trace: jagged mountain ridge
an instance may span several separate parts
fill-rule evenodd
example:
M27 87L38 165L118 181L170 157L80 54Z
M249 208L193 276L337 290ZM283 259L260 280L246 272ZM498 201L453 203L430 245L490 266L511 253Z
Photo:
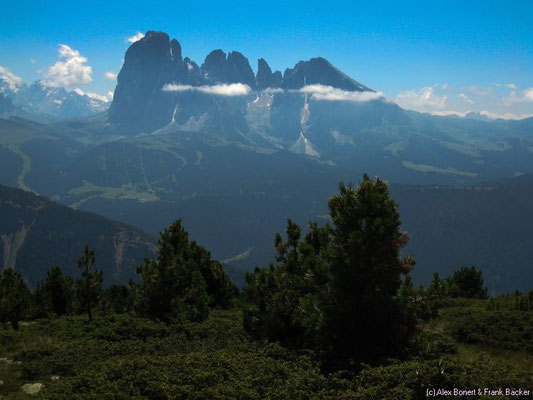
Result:
M103 111L107 110L108 106L106 102L72 91L68 91L62 87L48 87L41 82L37 81L24 90L18 93L14 98L14 104L29 112L46 114L56 118L77 118L90 116Z
M322 58L314 58L308 61L301 61L293 68L288 68L282 76L280 71L273 72L264 59L258 59L258 71L255 75L246 57L237 51L232 51L227 55L221 50L215 50L209 53L200 67L188 58L182 58L181 46L176 39L172 39L164 32L149 31L142 39L132 44L126 53L124 64L118 76L113 102L109 111L109 122L121 124L131 132L149 132L160 128L169 123L177 105L180 110L178 116L182 124L191 118L198 118L204 114L214 114L212 120L228 120L228 130L233 132L247 130L240 115L245 114L247 101L241 98L224 98L193 90L203 86L239 83L245 85L253 92L269 89L278 89L296 90L308 85L318 84L330 86L344 91L371 92L370 89L350 78ZM165 85L176 85L175 90L164 91Z
M14 116L33 120L39 122L48 122L60 119L88 117L107 110L110 104L98 98L91 97L85 93L73 90L67 90L62 87L56 87L48 86L41 81L36 81L28 86L23 82L8 81L0 76L0 95L5 99L0 106L0 116L4 118ZM7 107L5 101L10 101L14 107Z

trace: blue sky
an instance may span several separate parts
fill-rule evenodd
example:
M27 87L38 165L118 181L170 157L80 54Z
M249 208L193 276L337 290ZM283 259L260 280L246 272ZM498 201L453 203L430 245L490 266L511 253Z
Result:
M91 68L91 73L83 79L62 82L69 88L105 95L114 89L115 81L105 77L106 72L117 73L120 69L124 53L129 45L127 38L148 30L163 30L180 41L184 54L201 64L207 53L218 47L225 51L238 50L248 57L254 70L258 58L264 57L274 69L284 70L300 60L322 55L349 75L407 108L437 113L483 111L489 114L523 116L533 113L533 1L371 1L209 2L152 1L135 2L109 1L76 2L72 1L2 1L0 20L0 66L29 83L37 79L46 79L49 68L59 61L66 62L69 55L59 58L59 46L65 43L72 51L71 56L88 59L80 65Z

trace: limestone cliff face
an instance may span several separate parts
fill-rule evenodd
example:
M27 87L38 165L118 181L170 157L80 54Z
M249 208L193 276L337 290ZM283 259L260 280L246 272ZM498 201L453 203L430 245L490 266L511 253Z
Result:
M109 111L109 122L119 123L136 130L151 130L162 126L170 120L173 112L173 108L162 89L164 85L171 82L185 84L200 84L202 80L198 70L188 66L192 65L182 59L181 47L176 39L170 40L166 33L148 31L144 38L132 44L126 53L123 66L117 78L117 84L114 95L114 99Z
M16 231L9 234L3 234L0 236L3 246L3 263L4 267L16 268L16 263L17 255L21 247L24 243L27 234L29 229L26 225L22 225Z
M278 88L282 83L282 76L280 71L276 71L273 73L270 67L266 61L262 58L258 60L257 81L257 88L260 90L268 88Z

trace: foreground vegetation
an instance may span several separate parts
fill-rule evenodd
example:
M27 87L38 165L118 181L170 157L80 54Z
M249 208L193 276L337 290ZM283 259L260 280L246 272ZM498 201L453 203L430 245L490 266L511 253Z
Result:
M0 393L7 399L21 399L26 397L19 389L26 383L44 383L38 398L49 399L262 399L397 399L424 398L426 388L532 388L533 353L525 350L509 351L502 358L502 346L481 344L456 335L456 326L463 323L463 313L478 314L488 319L494 312L489 309L489 300L458 300L449 301L442 309L440 317L423 326L420 335L411 345L411 357L403 360L390 360L380 365L364 365L361 370L348 369L324 373L315 354L311 351L291 350L273 342L253 340L243 329L241 311L236 307L229 310L214 310L206 321L168 325L128 314L96 315L90 324L84 316L64 316L54 320L44 319L21 325L19 331L0 329L0 354L13 362L0 361L0 376L4 383L0 388ZM515 342L527 340L532 325L523 319L531 317L533 311L507 310L524 324L515 327L515 333L523 329L523 335L515 334ZM498 343L497 332L493 331L486 337L493 343ZM496 301L502 305L508 300L504 298Z
M463 398L482 398L486 390L533 390L533 347L533 293L488 300L481 273L474 267L463 267L445 280L436 275L428 288L414 286L409 274L416 262L412 256L400 257L400 250L410 238L402 231L397 206L389 197L387 184L364 177L359 187L339 185L340 193L331 197L329 205L332 225L319 226L311 222L307 234L289 219L285 238L278 234L275 239L277 255L273 264L248 275L245 290L240 296L219 265L204 248L190 240L179 220L161 234L157 260L148 259L138 268L139 282L102 289L103 278L94 253L87 245L77 263L82 275L77 281L63 275L59 267L50 268L45 279L31 292L18 272L8 268L0 273L0 319L5 329L0 334L0 395L11 400L31 396L49 399L406 399L426 398L431 389L471 390Z

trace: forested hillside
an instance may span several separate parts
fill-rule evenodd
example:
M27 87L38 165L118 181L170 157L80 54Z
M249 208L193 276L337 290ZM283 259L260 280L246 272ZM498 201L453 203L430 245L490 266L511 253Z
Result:
M144 257L153 257L155 250L155 238L131 227L89 212L76 211L29 192L0 186L0 238L0 258L3 268L12 268L22 273L26 281L33 287L44 277L47 270L54 265L59 265L68 276L79 276L75 261L87 243L96 249L99 256L99 268L103 270L106 276L106 284L125 283L135 275L135 269Z

